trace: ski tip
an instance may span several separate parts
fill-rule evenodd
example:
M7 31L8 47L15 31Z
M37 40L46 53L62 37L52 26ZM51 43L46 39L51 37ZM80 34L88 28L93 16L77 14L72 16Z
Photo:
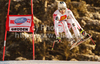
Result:
M70 50L72 49L71 47Z

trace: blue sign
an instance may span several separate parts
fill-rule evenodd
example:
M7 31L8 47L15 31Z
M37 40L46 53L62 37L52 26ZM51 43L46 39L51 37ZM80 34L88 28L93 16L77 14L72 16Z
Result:
M20 24L22 24L26 22L27 20L27 18L22 17L20 18L15 19L15 21L14 22L19 25Z

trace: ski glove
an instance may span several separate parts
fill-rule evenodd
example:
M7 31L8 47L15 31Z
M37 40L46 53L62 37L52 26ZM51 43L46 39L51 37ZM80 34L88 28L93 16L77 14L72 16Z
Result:
M59 37L58 37L55 39L59 41L59 44L61 42L61 38Z
M85 36L85 31L82 29L80 29L81 34L84 36Z

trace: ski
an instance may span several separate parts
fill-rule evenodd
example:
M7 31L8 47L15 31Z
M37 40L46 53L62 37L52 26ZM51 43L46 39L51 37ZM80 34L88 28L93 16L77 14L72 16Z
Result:
M76 47L77 46L86 41L92 37L93 36L89 36L89 38L82 40L78 43L77 43Z
M81 41L77 41L71 46L70 50L74 48L77 43Z
M71 50L77 46L91 38L93 36L89 36L89 37L85 39L80 39L82 40L78 41L71 46L70 50Z

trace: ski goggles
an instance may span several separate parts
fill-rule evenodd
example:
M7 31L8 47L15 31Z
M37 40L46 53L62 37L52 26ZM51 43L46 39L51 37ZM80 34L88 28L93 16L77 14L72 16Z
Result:
M58 10L63 11L61 10L66 10L66 8L61 8Z

